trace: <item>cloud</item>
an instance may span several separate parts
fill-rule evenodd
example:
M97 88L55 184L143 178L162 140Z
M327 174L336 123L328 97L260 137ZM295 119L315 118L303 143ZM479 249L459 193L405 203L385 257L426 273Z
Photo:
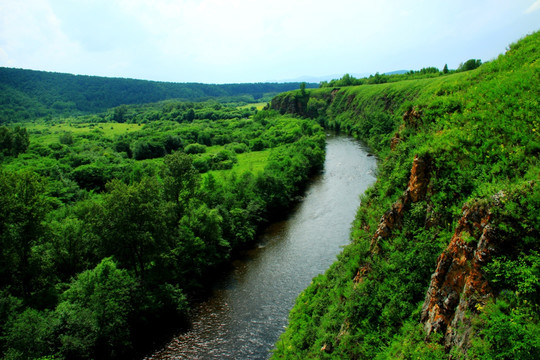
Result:
M0 7L0 48L2 52L2 61L8 64L15 64L19 66L36 68L40 61L54 59L58 61L65 56L70 56L77 51L77 44L69 40L61 30L58 19L47 2L39 0L18 1L2 1Z
M169 81L227 82L263 81L273 79L293 78L303 75L322 75L340 73L383 72L402 68L413 69L462 61L469 57L481 58L482 54L470 53L480 41L486 48L502 37L494 35L495 30L509 37L498 49L502 50L507 43L530 31L535 18L522 13L531 0L481 0L472 3L468 0L455 0L451 7L441 1L411 0L405 2L394 0L211 0L82 0L75 1L55 0L0 0L0 66L19 67L96 75L130 77ZM540 7L538 0L527 11L533 12ZM488 6L496 1L498 6Z
M540 10L540 0L536 0L525 12L525 13L529 14L535 11Z

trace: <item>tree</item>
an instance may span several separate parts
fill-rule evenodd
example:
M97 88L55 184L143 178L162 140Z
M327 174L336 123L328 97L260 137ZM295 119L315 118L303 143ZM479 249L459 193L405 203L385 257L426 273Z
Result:
M103 199L102 248L106 256L114 255L121 265L134 271L137 277L143 281L147 269L158 254L163 251L168 233L173 227L170 222L170 209L166 209L166 203L162 201L161 187L155 177L144 177L140 182L128 185L118 180L114 180L107 184L107 192Z
M17 156L21 153L25 153L29 146L29 136L26 129L18 126L12 129L11 131L8 127L2 126L0 128L0 152L7 156Z
M195 118L195 113L193 109L191 107L183 116L185 121L191 123Z
M133 311L133 305L136 288L136 282L126 270L119 269L114 261L110 258L105 258L95 268L81 273L71 283L69 287L62 295L62 300L56 308L57 328L60 333L60 351L67 358L119 358L129 351L131 346L130 335L129 318Z
M189 155L181 152L175 152L175 153L168 155L164 158L164 166L162 170L162 173L164 185L164 191L165 199L174 203L177 207L177 214L179 220L181 212L185 210L188 202L192 199L199 184L200 176L193 166L192 159Z
M443 69L443 74L447 74L449 71L448 66L446 63Z
M59 141L60 143L66 145L70 145L74 143L73 134L70 132L66 132L61 135L60 134Z
M36 174L31 172L11 173L0 170L0 285L12 285L17 295L29 298L32 292L32 284L33 276L40 271L33 269L31 260L32 248L39 243L44 233L43 220L50 207L50 203L44 194L43 180Z
M114 122L121 123L125 122L125 115L127 112L127 107L126 105L122 105L120 106L119 106L114 109L113 120Z
M458 68L458 72L463 71L468 71L473 70L479 67L482 63L483 62L479 59L469 59L464 63L460 64Z

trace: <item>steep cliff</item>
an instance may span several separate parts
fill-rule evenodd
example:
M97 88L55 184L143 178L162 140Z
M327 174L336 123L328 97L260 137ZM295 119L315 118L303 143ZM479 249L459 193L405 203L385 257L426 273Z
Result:
M417 358L540 358L539 298L540 262L539 250L540 226L539 152L540 36L537 32L510 46L507 53L473 71L435 78L386 84L312 90L303 111L298 113L290 94L273 99L271 106L279 111L314 117L326 127L346 131L366 141L381 159L377 184L364 195L352 230L352 241L327 273L314 279L312 283L299 297L290 315L290 324L276 346L274 358L348 358L352 359Z

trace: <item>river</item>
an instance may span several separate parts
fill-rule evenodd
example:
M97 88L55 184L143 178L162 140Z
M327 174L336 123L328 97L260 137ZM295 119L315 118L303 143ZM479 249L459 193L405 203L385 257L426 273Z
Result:
M216 281L212 296L206 301L194 306L192 313L192 329L176 336L167 345L146 359L267 359L276 342L287 324L288 314L300 292L308 286L312 278L326 270L335 260L342 247L349 243L350 227L360 202L359 197L376 179L376 158L368 155L368 149L353 138L341 135L328 134L324 170L321 174L313 178L306 190L303 199L292 211L286 220L272 224L262 233L256 248L242 252L232 265L232 270Z

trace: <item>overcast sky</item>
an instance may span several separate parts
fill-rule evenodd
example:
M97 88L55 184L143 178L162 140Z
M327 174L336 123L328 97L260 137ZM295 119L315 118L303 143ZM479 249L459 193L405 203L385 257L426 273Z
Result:
M289 80L304 76L318 76L349 73L380 73L403 69L418 69L429 66L443 67L446 62L451 69L471 58L490 60L504 52L507 45L534 31L540 30L540 0L252 0L0 0L0 66L104 76L180 82L228 83Z

